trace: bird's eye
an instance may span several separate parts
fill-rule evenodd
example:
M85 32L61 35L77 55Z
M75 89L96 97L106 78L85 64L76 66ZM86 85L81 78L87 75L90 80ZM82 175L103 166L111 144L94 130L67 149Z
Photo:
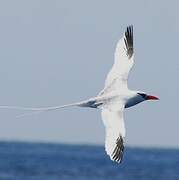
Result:
M145 93L136 93L139 94L141 96L145 99L147 96Z

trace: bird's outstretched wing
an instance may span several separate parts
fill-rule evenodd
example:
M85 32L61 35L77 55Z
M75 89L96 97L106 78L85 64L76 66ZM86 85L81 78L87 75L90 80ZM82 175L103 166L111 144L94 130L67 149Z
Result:
M110 156L111 160L115 161L119 163L121 162L123 157L124 145L125 129L123 115L124 106L121 103L119 110L115 111L112 110L110 105L110 109L107 108L103 109L102 110L102 116L103 122L105 126L106 132L105 145L105 149L108 155Z
M118 90L121 88L127 88L127 85L128 75L133 65L134 61L134 57L133 38L133 26L128 26L122 38L118 41L115 52L114 63L112 68L108 74L105 83L105 87L101 93L100 94L108 93L110 91L114 90Z

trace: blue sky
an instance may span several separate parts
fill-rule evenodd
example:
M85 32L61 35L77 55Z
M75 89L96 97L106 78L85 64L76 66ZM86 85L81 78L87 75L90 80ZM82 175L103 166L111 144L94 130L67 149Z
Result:
M77 0L75 1L63 0L56 1L34 0L29 1L19 0L0 1L0 83L1 81L0 105L13 105L33 107L50 106L54 106L79 101L95 95L103 88L105 77L113 63L113 59L115 46L118 40L121 36L127 25L134 24L135 65L129 79L129 88L136 90L141 90L159 96L161 100L157 102L145 102L133 108L126 110L125 117L127 133L126 141L127 145L152 146L179 147L179 140L178 98L179 86L178 82L179 68L178 47L179 37L179 22L178 1L166 1L158 0L144 1L140 0L134 1L121 1L117 0L105 1L92 1ZM103 144L104 140L104 128L101 119L100 111L92 109L71 108L30 117L14 118L22 111L8 110L0 110L0 139L16 140L45 141L73 143L87 143Z

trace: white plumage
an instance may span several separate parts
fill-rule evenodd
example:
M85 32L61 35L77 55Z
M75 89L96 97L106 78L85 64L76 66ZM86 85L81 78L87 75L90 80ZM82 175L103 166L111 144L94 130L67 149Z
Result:
M95 97L88 99L88 100L66 105L53 107L41 108L26 108L22 107L2 106L0 108L18 109L36 111L29 114L40 113L47 111L50 111L71 106L87 107L96 108L100 108L102 112L102 117L105 127L106 131L105 144L105 149L107 153L113 161L120 162L122 161L124 148L125 129L124 120L124 109L135 105L146 100L157 100L158 98L154 96L148 95L146 93L138 91L133 91L129 90L127 82L129 73L134 63L133 35L133 27L129 26L124 33L123 37L118 41L115 52L114 63L110 71L107 76L104 89Z
M120 88L125 88L127 87L127 83L128 75L134 63L133 43L133 30L131 25L131 27L128 27L127 30L117 44L114 57L114 63L112 68L108 74L105 83L105 88L109 86L114 80L118 80L117 83L123 83L118 85L120 86L115 86L119 89ZM128 43L126 42L130 43L127 48L125 42ZM126 34L127 36L127 37L126 39ZM127 42L127 39L128 37L128 40ZM129 39L130 38L132 38L132 39ZM127 34L128 33L128 36Z
M114 160L120 160L123 154L123 150L122 148L121 152L117 152L120 154L115 154L114 150L115 150L118 138L119 138L123 139L125 136L125 131L123 113L124 106L122 103L121 106L119 104L118 111L112 111L107 108L103 109L101 114L102 114L103 123L104 123L106 129L105 131L106 135L105 140L105 149L107 153L113 161ZM121 144L122 146L124 145L122 144Z
M124 124L123 111L125 106L126 100L130 94L130 92L127 85L128 75L133 65L134 61L133 44L133 29L131 25L130 27L128 27L122 38L121 38L117 44L115 52L115 58L114 63L112 68L108 74L105 83L105 87L99 95L101 95L105 96L108 94L112 94L116 96L112 101L107 103L102 110L102 117L106 130L105 150L112 160L119 162L122 160L123 152L124 148L123 145L123 140L125 136L125 128ZM115 149L115 148L119 146L119 150ZM118 144L119 140L121 140L122 142Z

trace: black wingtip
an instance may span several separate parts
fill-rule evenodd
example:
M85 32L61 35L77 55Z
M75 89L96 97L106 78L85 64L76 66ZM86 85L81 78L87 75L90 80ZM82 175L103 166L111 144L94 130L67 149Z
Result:
M112 159L117 162L120 163L122 162L124 149L124 144L122 136L118 137L120 138L117 138L116 142L116 146L112 154Z
M128 26L125 32L125 36L124 40L126 47L128 57L131 58L133 54L133 25L129 25L131 26Z

